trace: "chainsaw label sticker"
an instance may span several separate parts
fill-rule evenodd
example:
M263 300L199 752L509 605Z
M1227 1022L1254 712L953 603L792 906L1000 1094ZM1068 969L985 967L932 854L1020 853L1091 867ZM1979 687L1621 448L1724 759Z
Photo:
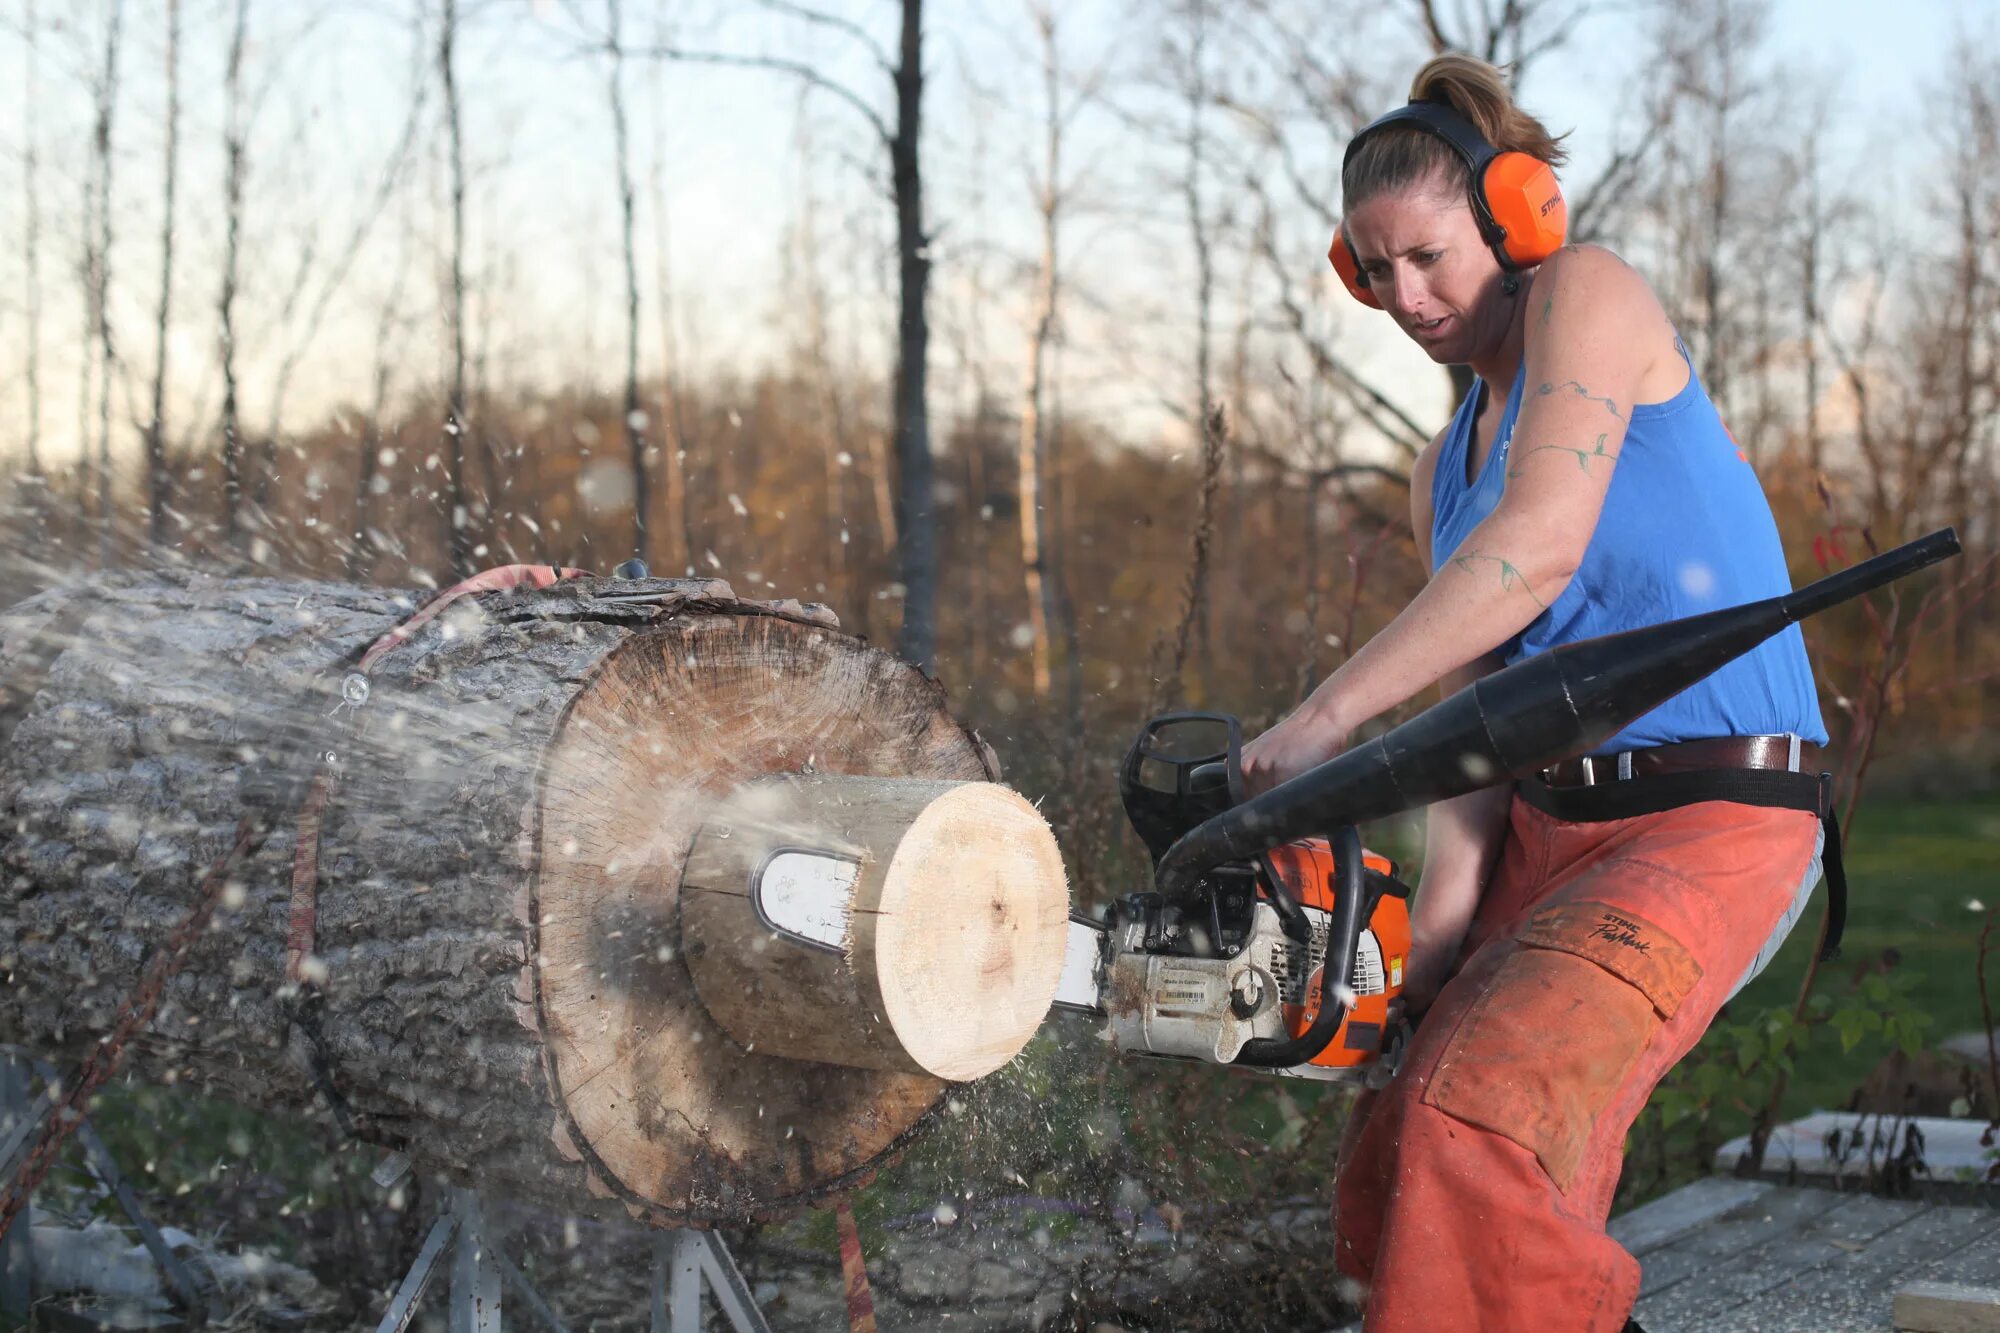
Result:
M799 849L778 849L767 858L755 876L752 898L759 919L769 928L800 943L836 951L846 949L859 863L848 857Z
M1380 994L1386 989L1383 951L1379 939L1372 930L1363 930L1358 942L1354 970L1353 986L1357 994Z

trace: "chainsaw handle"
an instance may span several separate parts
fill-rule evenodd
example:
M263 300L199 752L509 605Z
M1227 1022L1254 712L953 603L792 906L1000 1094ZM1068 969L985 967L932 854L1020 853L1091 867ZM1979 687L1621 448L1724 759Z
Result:
M1311 1024L1299 1035L1285 1039L1254 1038L1244 1044L1234 1063L1254 1067L1291 1067L1310 1063L1330 1045L1348 1014L1349 1005L1343 997L1352 992L1355 957L1363 927L1369 916L1363 850L1357 826L1347 825L1338 828L1329 839L1334 859L1335 899L1322 971L1320 1006Z

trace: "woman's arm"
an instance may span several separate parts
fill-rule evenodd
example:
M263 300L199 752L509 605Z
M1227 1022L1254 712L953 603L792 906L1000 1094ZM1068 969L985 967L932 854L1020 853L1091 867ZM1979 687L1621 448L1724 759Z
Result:
M1411 913L1412 941L1403 992L1404 1011L1413 1017L1427 1009L1451 973L1458 951L1474 915L1503 840L1512 793L1512 785L1502 784L1436 803L1427 808L1424 862ZM1443 685L1446 696L1504 665L1498 654L1492 654L1446 675Z
M1540 615L1567 586L1588 547L1625 435L1628 413L1660 351L1652 332L1665 324L1664 312L1642 278L1606 250L1572 246L1543 263L1529 293L1525 322L1526 391L1511 442L1502 498L1405 609L1326 680L1300 708L1245 752L1245 774L1256 790L1277 784L1339 751L1352 729L1503 645ZM1428 483L1413 478L1413 504L1429 512Z

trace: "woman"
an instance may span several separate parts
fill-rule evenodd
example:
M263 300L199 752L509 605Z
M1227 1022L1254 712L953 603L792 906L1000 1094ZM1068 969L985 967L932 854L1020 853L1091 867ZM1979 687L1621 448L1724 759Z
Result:
M1555 766L1539 781L1478 792L1431 808L1404 1004L1423 1019L1392 1082L1358 1102L1344 1147L1335 1211L1340 1267L1365 1290L1368 1330L1616 1330L1625 1327L1638 1291L1639 1265L1603 1232L1628 1128L1661 1076L1695 1044L1723 1002L1784 934L1819 874L1815 813L1708 800L1621 819L1573 814L1575 789L1617 782L1638 793L1655 774L1746 768L1813 770L1825 734L1801 637L1793 627L1642 718L1591 757ZM1351 293L1386 312L1435 361L1473 369L1473 389L1412 471L1412 523L1430 583L1293 714L1245 749L1246 782L1261 791L1330 758L1358 725L1439 682L1448 693L1510 662L1567 642L1774 595L1789 587L1776 526L1754 474L1718 417L1663 309L1643 278L1604 248L1561 245L1558 143L1513 103L1497 70L1472 58L1444 56L1417 74L1411 103L1357 135L1343 167L1345 220L1331 255Z

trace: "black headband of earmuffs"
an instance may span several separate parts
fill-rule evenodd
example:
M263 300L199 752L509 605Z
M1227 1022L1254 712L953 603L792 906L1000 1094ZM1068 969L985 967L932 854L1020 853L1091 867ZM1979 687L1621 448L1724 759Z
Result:
M1398 125L1409 125L1432 135L1451 147L1468 168L1470 202L1484 238L1499 254L1503 267L1511 271L1515 266L1500 247L1506 235L1494 218L1481 186L1485 169L1500 153L1469 119L1445 102L1430 100L1414 100L1377 118L1350 139L1343 156L1343 171L1362 141L1380 130Z

